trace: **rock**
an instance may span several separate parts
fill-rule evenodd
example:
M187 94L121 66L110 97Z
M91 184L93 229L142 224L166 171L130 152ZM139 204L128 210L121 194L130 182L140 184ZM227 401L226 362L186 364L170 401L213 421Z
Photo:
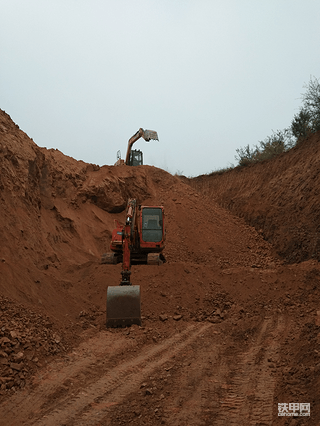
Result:
M211 323L219 323L220 321L220 319L216 317L211 318L213 317L209 318L208 317L208 321Z
M34 356L34 352L30 353L26 355L27 360L31 361L32 360Z
M24 357L24 353L22 352L18 352L15 356L14 354L14 359L17 361L21 361Z
M145 395L152 395L153 394L152 389L149 388L145 390Z
M54 337L53 335L55 343L59 344L61 341L61 339L59 335L55 334Z
M298 379L288 379L287 382L288 385L296 385L300 384L300 380Z
M168 317L167 315L159 315L159 319L164 322L165 321L169 318Z
M23 368L23 363L17 364L19 363L10 363L10 368L14 370L19 371Z
M182 317L182 315L176 315L174 317L173 315L173 319L176 321L179 321Z
M0 339L0 343L1 345L7 343L12 344L11 340L6 337L4 337Z

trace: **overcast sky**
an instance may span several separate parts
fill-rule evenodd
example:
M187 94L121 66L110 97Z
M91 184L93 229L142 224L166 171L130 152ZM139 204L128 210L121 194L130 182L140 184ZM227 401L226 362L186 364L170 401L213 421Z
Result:
M0 34L0 106L40 147L57 148L65 154L89 163L114 165L118 149L125 158L128 139L140 128L157 130L160 142L139 140L133 147L144 151L144 163L160 167L172 173L182 173L187 176L196 176L235 164L236 149L249 144L253 146L277 130L289 127L294 114L299 110L304 85L314 76L320 79L320 0L12 0L2 0Z

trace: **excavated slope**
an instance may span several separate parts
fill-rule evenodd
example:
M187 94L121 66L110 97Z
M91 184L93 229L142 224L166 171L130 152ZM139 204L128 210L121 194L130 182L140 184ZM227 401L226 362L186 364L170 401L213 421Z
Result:
M1 218L0 233L2 242L1 249L1 293L21 302L42 307L58 319L82 310L88 297L98 304L104 300L105 294L99 298L93 296L96 291L105 293L108 282L102 280L104 271L110 267L99 266L100 255L108 249L115 218L123 221L127 199L131 197L137 198L139 203L147 205L164 205L166 214L166 226L168 238L165 254L168 261L166 268L178 261L185 265L205 265L209 268L215 265L224 267L267 266L274 263L271 254L271 249L255 231L214 203L210 203L177 177L151 166L131 167L98 166L75 160L56 150L40 148L12 122L9 116L1 112L0 129L1 133L0 158ZM97 276L92 284L97 290L92 291L83 278L94 265ZM184 281L188 274L182 270L172 275L172 279ZM117 284L119 277L119 268L111 268L115 272L110 278ZM79 282L74 282L74 273L79 273Z
M320 260L320 206L319 202L320 186L320 131L299 145L288 152L268 161L258 163L249 167L236 168L222 174L217 173L200 176L191 180L191 185L203 194L212 198L217 202L245 220L263 234L267 241L271 242L280 256L290 263L304 261L310 259Z
M290 241L295 241L292 257L299 259L299 235L307 236L301 242L310 241L312 230L317 229L315 212L318 208L315 202L316 187L303 182L317 182L317 149L311 142L301 149L306 159L311 149L310 164L300 168L299 149L290 154L270 163L219 177L200 177L191 183L152 166L128 167L98 166L75 160L56 150L40 148L16 125L6 113L0 110L0 336L0 425L19 424L158 424L182 425L191 417L194 424L211 424L212 419L217 419L217 424L237 424L246 419L257 424L286 424L277 418L277 403L301 401L313 404L310 425L315 425L320 417L318 380L320 376L320 314L319 310L320 274L316 249L314 258L300 264L284 265L272 245L263 238L263 234L273 241L278 252L286 255ZM100 265L100 257L108 248L115 219L123 222L127 199L131 197L146 205L163 205L165 209L166 247L164 252L167 262L161 266L133 265L132 282L141 286L143 326L124 330L105 330L107 285L118 285L122 265ZM257 226L258 231L218 204L232 204L239 206L234 210ZM313 194L314 203L299 201L296 195ZM274 178L282 160L287 174ZM291 216L296 218L296 228L292 226Z

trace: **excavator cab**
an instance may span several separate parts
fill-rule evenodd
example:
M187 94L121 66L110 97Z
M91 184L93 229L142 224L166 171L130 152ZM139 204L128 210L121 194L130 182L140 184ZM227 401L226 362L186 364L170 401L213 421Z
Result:
M131 166L136 166L143 165L143 155L142 151L138 150L131 150L129 158L129 162L128 165Z
M144 207L142 210L142 241L148 243L152 242L157 243L161 242L163 238L163 225L162 212L162 208L154 207Z

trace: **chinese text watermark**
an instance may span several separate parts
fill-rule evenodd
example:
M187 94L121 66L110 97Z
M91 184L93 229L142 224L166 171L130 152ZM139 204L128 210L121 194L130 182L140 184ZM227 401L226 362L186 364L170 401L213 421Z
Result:
M310 403L278 403L278 416L310 416Z

